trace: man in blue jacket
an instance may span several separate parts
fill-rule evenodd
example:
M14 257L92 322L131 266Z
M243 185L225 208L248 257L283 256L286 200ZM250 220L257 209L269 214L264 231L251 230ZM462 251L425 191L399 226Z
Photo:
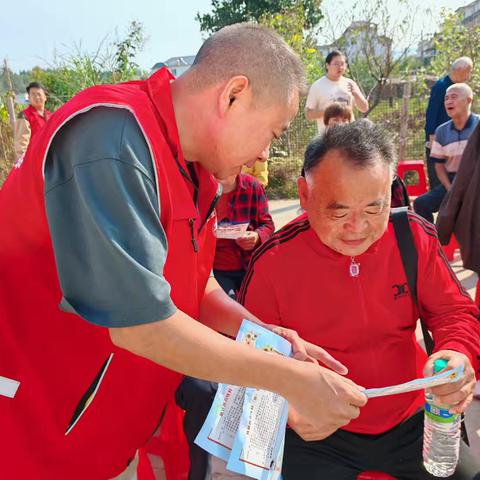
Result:
M439 79L432 87L430 96L426 112L426 122L425 126L426 138L426 154L428 174L430 189L432 189L440 184L440 182L436 174L435 167L435 162L430 157L430 153L433 142L435 131L438 126L450 120L445 108L444 103L445 94L448 87L455 83L464 83L470 80L473 68L473 61L468 57L460 57L453 62L449 74Z

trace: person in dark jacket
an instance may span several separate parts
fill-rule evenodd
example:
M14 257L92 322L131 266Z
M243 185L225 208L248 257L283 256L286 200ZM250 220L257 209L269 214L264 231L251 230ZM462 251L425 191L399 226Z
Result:
M444 245L448 244L453 233L459 244L464 268L480 273L480 141L480 125L477 126L469 139L463 154L458 172L450 190L445 197L439 211L437 222L437 228L440 242ZM477 285L476 303L480 305L480 284Z

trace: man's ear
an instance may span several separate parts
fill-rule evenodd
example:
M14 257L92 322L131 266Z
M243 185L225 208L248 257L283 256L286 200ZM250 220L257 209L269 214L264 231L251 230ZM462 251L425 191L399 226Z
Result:
M307 209L308 200L309 196L309 191L307 181L305 177L304 176L300 176L297 180L297 184L298 192L300 203L301 208L306 211Z
M218 108L221 117L225 116L231 109L237 107L236 102L240 101L247 104L251 101L251 90L248 78L242 75L237 75L228 80L221 91L218 100Z

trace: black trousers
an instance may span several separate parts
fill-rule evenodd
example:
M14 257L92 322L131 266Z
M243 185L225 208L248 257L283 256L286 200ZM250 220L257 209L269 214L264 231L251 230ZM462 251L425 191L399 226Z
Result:
M210 477L210 469L209 454L200 447L195 444L194 441L202 426L207 416L216 393L217 389L217 384L187 376L180 385L177 390L175 396L177 405L184 409L185 413L183 425L185 434L187 438L189 446L190 468L188 480L204 480Z
M430 148L426 148L426 153L425 151L427 163L427 174L429 182L429 190L431 190L441 184L436 173L435 166L435 162L431 160L430 156L431 150Z
M384 434L376 435L362 435L339 430L322 441L305 442L293 430L287 429L283 470L283 480L355 480L362 471L378 471L386 473L400 480L433 480L437 478L427 473L423 465L422 453L423 441L423 412L419 412L404 422ZM448 479L454 480L480 480L480 460L474 457L467 446L462 442L459 462L455 474Z
M230 296L235 299L236 295L240 288L244 277L246 273L246 270L239 270L229 271L213 269L213 273L215 278L223 290Z

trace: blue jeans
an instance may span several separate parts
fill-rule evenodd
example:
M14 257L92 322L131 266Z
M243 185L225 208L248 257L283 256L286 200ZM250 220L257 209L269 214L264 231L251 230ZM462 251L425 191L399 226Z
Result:
M434 222L433 213L438 212L441 204L446 194L446 188L441 184L432 189L428 192L416 198L413 203L414 211L423 217L428 221L433 224ZM456 175L453 173L449 173L449 178L451 183Z

